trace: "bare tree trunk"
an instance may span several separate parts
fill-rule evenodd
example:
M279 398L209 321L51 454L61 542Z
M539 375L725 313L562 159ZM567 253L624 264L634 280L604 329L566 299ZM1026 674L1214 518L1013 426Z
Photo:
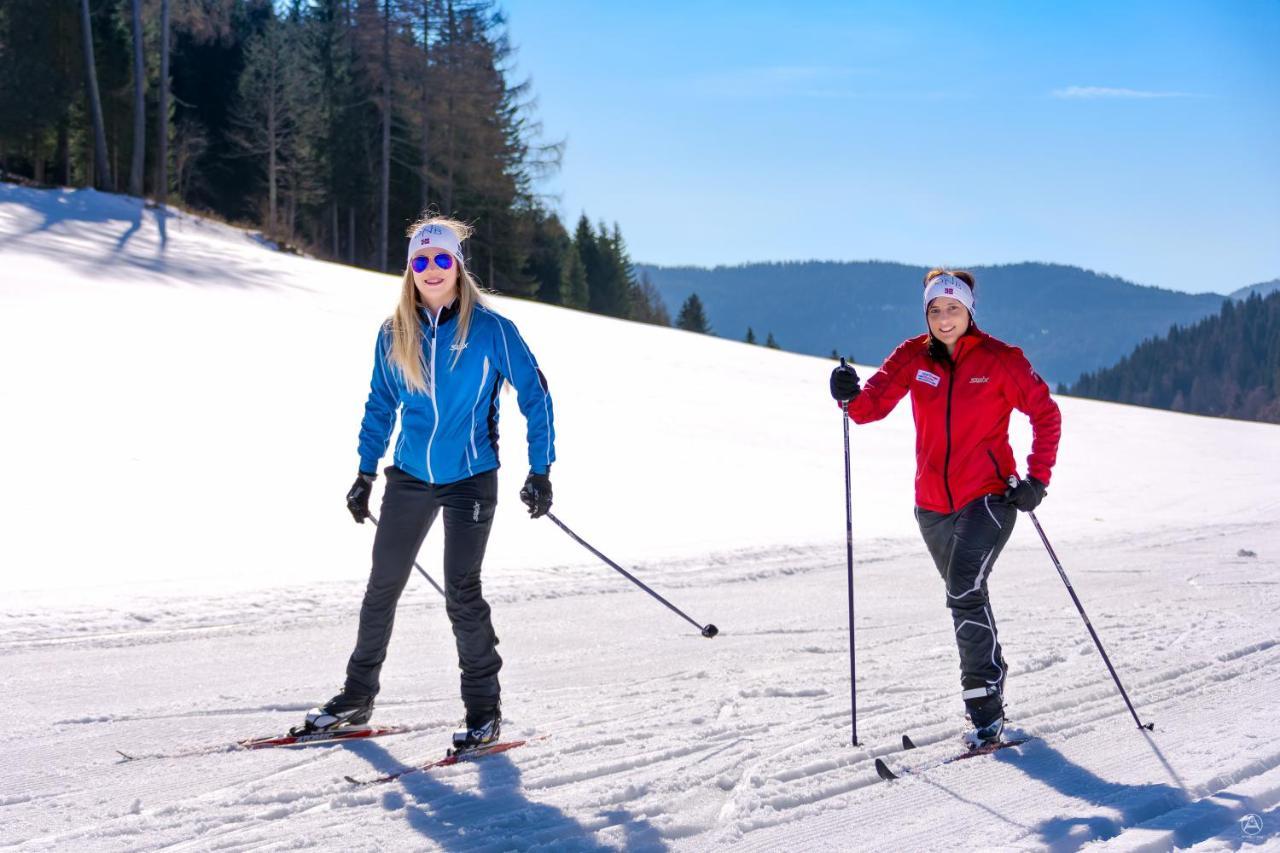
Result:
M336 200L331 202L331 222L332 244L331 257L336 260L340 258L340 235L338 211L338 206Z
M35 134L33 140L31 150L31 157L33 169L33 179L36 184L41 185L45 184L46 170L46 166L43 139L43 134Z
M445 176L442 194L444 216L453 216L454 165L455 131L454 97L452 93L452 86L455 81L453 75L445 78L445 85L451 90L447 97L446 119L447 127L445 161ZM447 12L449 32L449 45L445 55L449 69L453 71L456 54L457 33L455 12L452 0L447 5Z
M129 182L129 194L140 198L144 191L145 147L145 69L143 36L141 16L141 0L131 0L134 65L134 113L132 158Z
M430 60L430 12L431 0L422 0L422 21L423 59L421 76L422 86L422 101L420 109L421 159L421 184L420 209L425 212L429 206L430 151L429 134L430 126L429 113L430 91L429 82Z
M63 186L69 186L71 182L70 169L69 118L64 114L58 125L55 159L60 173L59 184Z
M353 204L348 210L348 264L354 266L356 262L356 212Z
M278 176L277 153L277 124L278 118L277 113L276 92L274 79L269 87L269 95L267 105L268 169L269 201L267 224L267 234L274 236L277 222L277 188Z
M89 0L81 0L81 13L82 37L85 60L87 93L90 101L90 108L94 139L94 184L98 189L109 190L112 184L110 167L108 161L105 131L94 58L93 40L89 10Z
M382 134L380 203L378 249L378 269L383 272L387 271L389 220L390 147L391 135L391 68L390 45L391 12L390 0L384 0L383 7L384 18L382 51L383 55Z
M170 54L169 45L170 26L169 21L169 0L161 0L160 17L160 87L158 109L158 144L156 181L153 190L159 204L164 205L167 201L168 177L169 90L170 92L169 69Z

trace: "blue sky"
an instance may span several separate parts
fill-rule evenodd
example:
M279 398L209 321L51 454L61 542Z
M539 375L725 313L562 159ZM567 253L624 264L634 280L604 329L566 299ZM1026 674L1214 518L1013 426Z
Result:
M709 265L785 259L891 260L922 264L970 265L1035 260L1074 264L1149 284L1193 291L1224 291L1280 276L1280 2L840 2L612 2L505 0L518 74L531 78L545 137L568 142L562 170L543 185L571 226L581 212L620 224L636 261Z

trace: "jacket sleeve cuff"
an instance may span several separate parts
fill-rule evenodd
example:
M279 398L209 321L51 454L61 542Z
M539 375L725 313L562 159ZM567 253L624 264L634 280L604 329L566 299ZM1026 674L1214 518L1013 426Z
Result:
M358 471L376 477L378 470L379 458L369 458L361 457Z

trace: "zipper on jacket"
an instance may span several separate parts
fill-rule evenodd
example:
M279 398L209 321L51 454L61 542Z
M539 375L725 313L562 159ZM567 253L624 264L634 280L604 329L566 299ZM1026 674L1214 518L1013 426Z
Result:
M1007 484L1007 482L1003 476L999 466L999 464L993 452L989 448L986 452L993 464L998 480L1003 484Z
M949 463L952 445L951 426L952 394L956 370L955 362L953 360L949 374L946 411L946 450L944 460L944 484L951 513L955 511L954 501L949 482Z
M429 368L429 387L433 413L433 423L426 450L426 465L428 477L428 481L434 483L434 477L431 465L431 453L432 445L438 429L439 419L439 412L437 402L437 396L438 390L435 371L438 336L438 327L434 318L430 318L431 328ZM430 309L426 313L430 316Z

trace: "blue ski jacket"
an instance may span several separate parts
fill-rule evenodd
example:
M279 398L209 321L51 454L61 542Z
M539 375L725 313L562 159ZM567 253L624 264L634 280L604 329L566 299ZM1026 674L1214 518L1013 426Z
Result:
M456 301L433 319L429 311L419 310L424 340L424 357L431 394L410 391L390 359L391 335L389 322L384 324L378 336L371 384L359 436L360 471L376 473L399 414L400 432L393 455L396 466L412 476L433 484L451 483L498 468L499 393L505 380L516 388L518 406L526 419L530 469L546 475L555 459L553 411L547 383L530 350L511 321L484 306L475 306L466 343L454 343L458 327Z

